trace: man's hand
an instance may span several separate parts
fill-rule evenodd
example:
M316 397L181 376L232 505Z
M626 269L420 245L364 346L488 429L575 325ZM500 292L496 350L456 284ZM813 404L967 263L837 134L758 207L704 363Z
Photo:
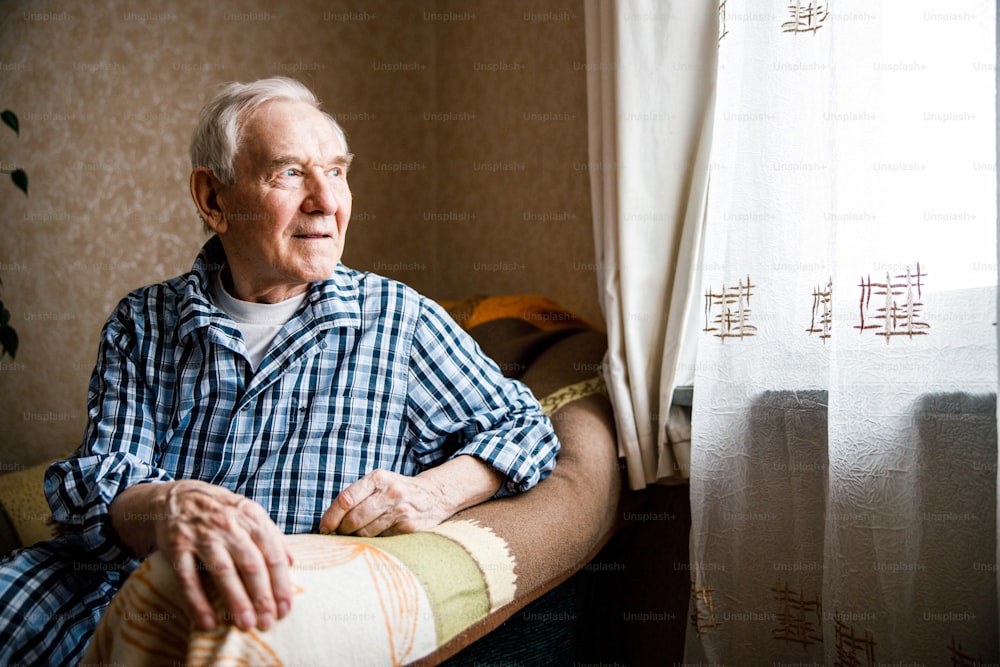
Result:
M259 504L223 488L200 481L186 480L173 482L142 484L124 490L111 504L112 522L122 541L138 555L143 556L155 549L161 550L172 563L186 600L198 627L207 631L215 628L215 617L201 578L201 570L207 573L237 627L247 630L257 627L264 631L290 611L292 591L289 569L292 560L281 532Z
M320 526L320 533L352 534L366 537L414 532L434 527L461 510L491 498L499 489L504 477L490 466L471 456L459 456L414 477L406 476L383 470L376 470L361 478L342 491L323 516Z

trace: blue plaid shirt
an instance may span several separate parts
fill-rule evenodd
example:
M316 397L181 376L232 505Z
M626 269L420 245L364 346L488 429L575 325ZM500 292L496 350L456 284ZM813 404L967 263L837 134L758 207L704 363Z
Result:
M44 485L55 519L79 534L90 552L108 560L125 555L111 527L108 506L119 492L140 482L194 478L228 488L261 504L285 533L315 532L322 516L339 491L377 467L409 475L464 453L485 461L508 477L500 495L527 490L553 470L560 444L536 400L523 384L506 378L440 307L397 281L339 266L331 279L311 285L306 300L276 338L255 373L237 325L209 299L209 274L225 261L220 241L215 237L206 244L189 274L130 293L119 305L103 329L97 365L89 387L89 422L83 444L73 456L50 466Z

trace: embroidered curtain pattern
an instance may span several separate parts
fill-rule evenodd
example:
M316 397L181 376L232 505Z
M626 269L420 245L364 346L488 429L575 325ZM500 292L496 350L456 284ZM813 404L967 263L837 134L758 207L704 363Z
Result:
M872 665L883 663L966 665L997 661L996 256L995 6L990 2L795 0L757 4L722 0L719 9L717 92L699 293L701 306L692 425L692 589L686 659L694 663Z

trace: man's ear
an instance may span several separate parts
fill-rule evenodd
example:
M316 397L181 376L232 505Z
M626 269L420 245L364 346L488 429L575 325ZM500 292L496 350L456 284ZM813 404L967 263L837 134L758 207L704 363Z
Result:
M204 167L197 167L192 172L190 178L190 189L192 197L203 221L214 233L224 233L228 227L221 207L220 198L221 183L210 170Z

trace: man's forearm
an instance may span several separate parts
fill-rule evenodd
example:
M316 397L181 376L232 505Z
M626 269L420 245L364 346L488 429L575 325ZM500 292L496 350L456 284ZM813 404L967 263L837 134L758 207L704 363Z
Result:
M376 470L356 481L338 495L324 515L320 524L320 533L356 534L362 536L391 535L425 530L436 526L461 510L492 498L500 488L505 476L482 461L470 455L460 455L413 477L383 470Z
M460 455L439 465L421 472L417 476L433 483L441 489L451 505L450 515L490 499L496 494L505 479L504 475L480 459L469 455Z

